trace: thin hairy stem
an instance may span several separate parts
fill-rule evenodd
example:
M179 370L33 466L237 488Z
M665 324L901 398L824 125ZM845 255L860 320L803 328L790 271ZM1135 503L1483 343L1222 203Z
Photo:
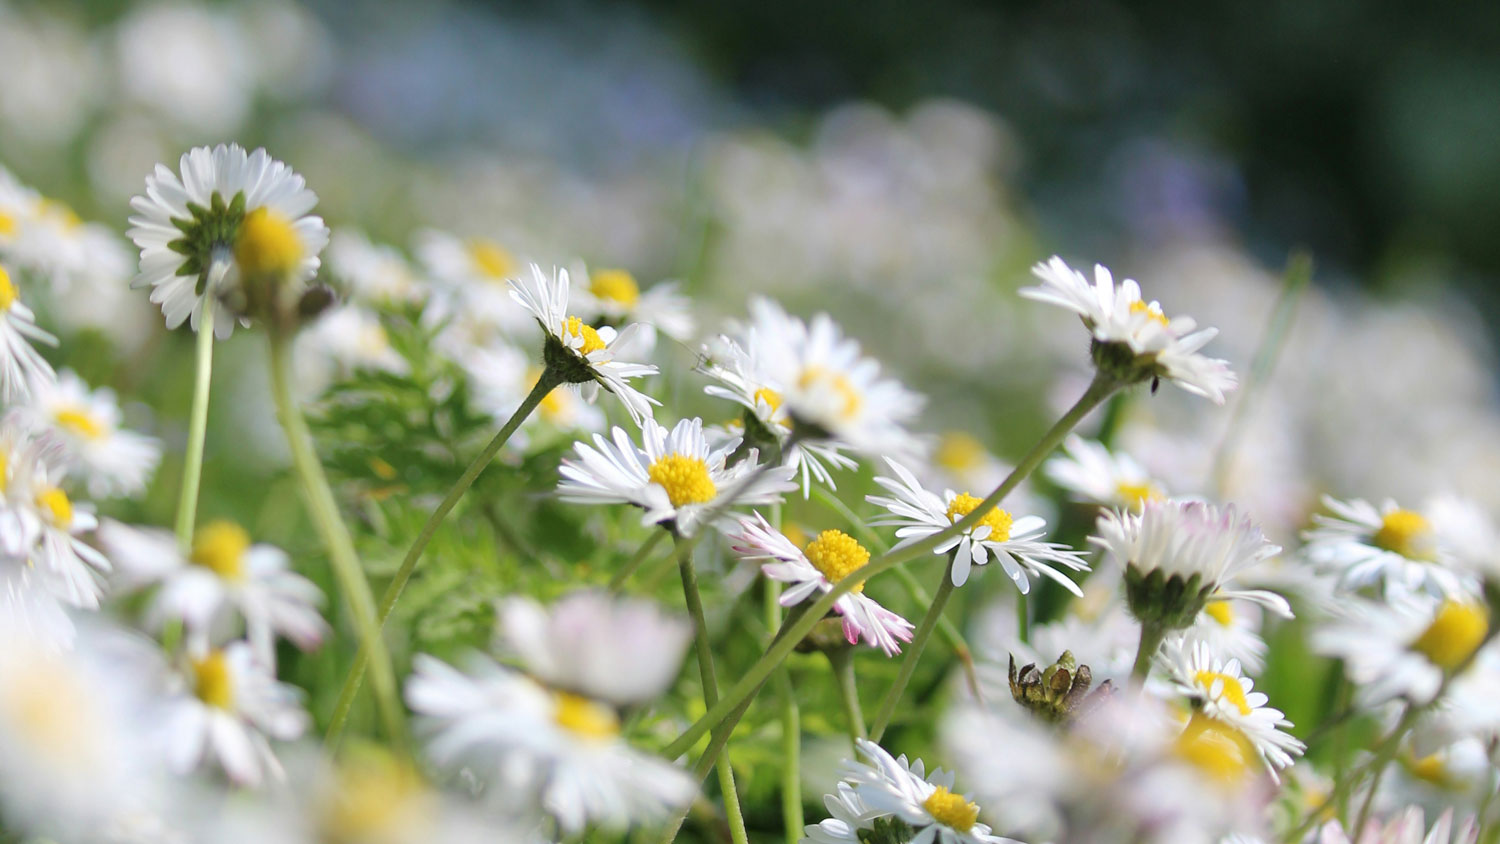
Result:
M209 404L214 340L213 319L215 297L210 295L205 298L196 339L196 364L193 397L175 527L175 533L180 552L185 554L190 550L196 521L196 512L201 479Z
M869 734L872 741L878 743L894 716L896 709L925 646L955 589L952 578L952 563L943 571L943 578L927 612L924 616L907 648L899 667L897 677L883 699Z

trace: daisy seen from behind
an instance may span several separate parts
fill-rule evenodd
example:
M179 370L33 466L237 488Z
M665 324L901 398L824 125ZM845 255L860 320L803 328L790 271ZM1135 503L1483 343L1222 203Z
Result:
M1098 369L1125 384L1165 378L1186 390L1222 405L1225 392L1233 389L1237 382L1226 361L1206 357L1198 351L1218 334L1215 328L1198 329L1195 320L1188 316L1168 317L1156 301L1143 301L1139 284L1128 278L1117 286L1109 269L1097 264L1092 285L1082 273L1069 267L1059 256L1032 268L1042 284L1020 290L1021 296L1076 312L1092 335L1092 357Z
M794 606L831 590L835 584L868 563L871 553L851 537L838 530L824 530L802 550L759 513L740 519L737 533L730 536L734 550L748 561L765 561L760 568L767 577L790 585L781 595L779 601L783 607ZM862 640L890 656L900 652L900 643L911 641L914 627L911 623L864 594L864 584L860 583L836 601L832 609L840 616L845 638L852 645Z
M967 581L972 566L985 566L993 557L1022 593L1029 594L1032 576L1047 576L1078 596L1082 594L1078 586L1057 567L1078 571L1088 570L1079 553L1060 544L1042 540L1046 521L1036 516L1015 516L996 505L984 513L978 523L934 546L933 554L953 554L952 583L960 587ZM896 477L877 476L874 481L891 495L867 495L867 500L890 513L871 522L874 526L897 526L898 547L918 542L946 530L979 507L984 499L947 489L941 497L923 487L914 474L897 461L889 458L885 461Z

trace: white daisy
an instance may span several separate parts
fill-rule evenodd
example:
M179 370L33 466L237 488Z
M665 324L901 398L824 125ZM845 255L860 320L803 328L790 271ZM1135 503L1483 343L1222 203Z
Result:
M182 555L172 534L163 530L130 527L110 520L101 527L98 536L118 567L117 584L127 592L150 586L159 586L147 610L149 622L158 627L170 619L182 620L192 640L205 645L239 632L236 617L243 619L245 632L257 659L269 668L275 667L275 635L284 636L305 651L318 646L329 630L318 609L324 598L314 583L291 570L287 553L267 544L252 544L246 530L229 521L211 521L197 528L189 554Z
M1256 673L1263 669L1267 645L1259 633L1262 611L1259 605L1250 602L1210 596L1192 625L1181 632L1186 646L1198 642L1206 643L1211 653L1235 659L1249 672Z
M1310 640L1316 652L1343 660L1347 677L1357 685L1357 701L1368 708L1400 697L1418 705L1432 701L1446 676L1467 664L1488 634L1490 619L1486 606L1470 599L1439 599L1424 595L1390 597L1381 603L1351 597L1340 609L1338 617L1317 629Z
M34 421L55 431L65 446L69 471L83 476L89 496L96 498L134 495L143 491L160 461L161 447L159 440L120 427L121 413L113 391L107 388L92 389L71 370L62 370L54 383L38 385L26 414Z
M416 234L415 253L433 282L433 292L425 318L454 323L463 333L472 335L477 342L484 343L530 331L534 323L526 309L518 306L510 291L513 280L525 276L525 266L514 253L490 238L482 237L460 238L446 232L427 230Z
M1431 516L1432 504L1423 511L1405 509L1388 499L1378 508L1364 500L1342 501L1325 495L1322 503L1332 513L1314 515L1315 528L1305 533L1307 557L1322 571L1336 575L1341 588L1355 589L1378 584L1389 590L1405 593L1416 591L1454 598L1478 594L1478 581L1461 565L1454 548L1441 531L1442 521L1435 522Z
M835 792L825 795L824 804L831 817L804 827L804 836L799 844L864 844L860 834L873 829L876 815L865 806L854 786L840 780Z
M310 721L300 702L301 690L278 681L267 666L257 660L248 642L234 642L221 649L190 650L181 673L176 675L177 687L163 705L160 723L161 736L172 768L182 775L207 765L222 769L234 784L256 787L267 779L282 780L285 774L268 740L293 741L302 735Z
M932 551L939 556L953 552L952 581L956 587L967 582L972 565L985 566L993 556L1023 594L1029 594L1032 576L1046 576L1078 596L1082 594L1078 586L1054 566L1080 571L1089 569L1079 553L1061 544L1043 541L1045 521L1037 516L1014 517L1006 510L995 507L984 514L977 524L941 542ZM969 494L946 490L941 497L925 489L911 472L895 460L887 458L886 462L895 473L897 478L877 476L874 482L890 493L891 497L872 495L865 499L891 513L871 522L877 526L898 526L899 547L921 541L948 528L975 510L984 500Z
M52 380L54 376L52 368L33 346L33 342L56 346L56 338L36 325L34 313L19 299L19 291L5 267L0 265L0 401L10 403L23 400L39 385Z
M5 458L4 514L0 521L0 547L27 560L38 569L40 580L58 600L72 606L97 610L102 592L101 575L112 568L106 556L83 541L80 536L98 527L91 503L73 501L63 489L63 447L55 435L45 434L34 437L16 428L16 422L8 420L7 430L0 434L0 455Z
M689 774L664 760L639 752L622 739L618 712L604 703L569 692L551 690L485 656L474 656L466 673L425 654L417 657L405 693L411 709L422 717L429 755L438 766L449 769L469 768L489 787L492 798L512 810L540 806L556 819L566 835L576 836L589 824L617 830L633 823L652 823L689 804L698 790Z
M613 597L602 592L582 591L571 594L547 608L527 597L506 598L498 607L498 629L505 650L517 656L530 674L552 687L621 705L644 703L663 693L675 678L694 631L686 619L664 613L655 603L644 600Z
M1064 446L1064 453L1047 461L1044 468L1048 478L1067 491L1077 500L1113 508L1138 510L1147 500L1163 500L1166 496L1163 486L1129 455L1123 452L1112 452L1101 443L1084 439L1075 434L1068 437Z
M614 347L627 343L636 326L632 325L619 332L607 326L596 330L577 316L569 313L569 277L566 270L555 269L551 279L547 278L539 266L533 263L527 276L511 281L511 296L531 313L548 337L548 366L562 366L567 383L578 383L586 398L592 401L600 385L620 399L638 425L652 414L651 405L660 403L627 384L630 379L654 374L658 371L654 365L629 363L615 359ZM553 354L565 357L555 361Z
M573 277L581 282L574 291L574 310L583 319L593 324L621 325L638 323L643 327L637 333L635 354L650 355L656 344L656 335L658 331L675 340L684 341L693 336L695 325L688 298L680 294L674 281L661 282L643 291L633 274L626 270L614 268L590 270L580 262L573 266Z
M745 330L743 346L754 356L761 382L779 398L796 430L799 425L813 439L832 439L867 454L916 453L920 450L905 426L922 407L922 399L891 378L882 376L879 362L864 356L857 341L846 337L828 314L817 314L809 324L787 314L777 303L759 296L750 302L751 321Z
M214 333L221 340L232 334L236 318L249 323L233 309L244 304L241 276L266 271L286 272L297 285L313 278L320 264L319 254L330 235L321 218L308 214L318 201L301 176L260 149L248 154L239 145L194 148L180 158L180 176L159 163L147 180L145 194L132 198L129 236L141 250L140 270L132 286L152 286L151 301L161 305L168 329L187 321L198 331L205 296L213 295L233 306L214 309Z
M739 444L734 440L711 449L703 431L701 418L680 420L670 431L648 417L643 420L642 446L637 448L623 429L614 427L612 441L596 433L593 448L582 441L575 444L576 459L564 459L560 468L559 496L565 501L588 504L631 504L644 508L643 525L670 523L675 531L684 536L695 533L706 516L723 513L728 507L767 504L779 501L784 493L795 488L790 466L764 467L759 465L754 451L730 468L725 462Z
M1306 745L1280 728L1293 726L1280 711L1268 706L1268 696L1253 690L1253 681L1244 675L1238 660L1232 658L1225 661L1214 656L1205 642L1196 642L1186 646L1170 644L1159 657L1175 684L1178 692L1193 701L1196 712L1227 724L1242 732L1253 744L1274 778L1278 771L1292 765L1294 757L1303 754Z
M921 759L909 764L905 756L893 757L878 745L865 739L856 739L856 748L871 764L852 762L845 765L844 778L853 785L869 816L898 820L912 828L914 835L907 840L912 844L1008 844L1012 840L993 835L989 826L978 822L979 807L966 796L953 791L954 775L937 768L929 776Z
M835 439L812 441L793 440L792 421L780 392L770 386L752 346L747 349L729 337L721 336L718 343L720 351L709 354L709 362L702 367L703 373L721 383L705 386L705 393L737 403L745 409L741 432L755 443L764 438L766 448L773 444L781 451L781 463L794 468L800 476L804 499L810 495L811 483L815 480L831 489L837 489L830 469L853 469L858 463L841 452L845 445Z
M1142 301L1139 285L1128 278L1117 288L1109 269L1096 264L1094 284L1090 284L1086 277L1056 256L1033 267L1033 272L1042 282L1039 287L1022 288L1021 296L1061 307L1079 315L1093 336L1095 365L1109 369L1128 383L1155 378L1168 379L1184 389L1222 405L1225 391L1233 389L1237 382L1226 361L1208 358L1197 352L1217 334L1217 328L1196 330L1196 322L1186 315L1168 319L1157 302Z
M1270 591L1234 588L1233 581L1282 549L1266 540L1259 526L1232 505L1222 508L1200 501L1146 501L1138 514L1107 510L1098 517L1092 542L1107 551L1125 570L1127 599L1133 615L1164 621L1170 630L1189 626L1210 597L1251 601L1287 618L1293 614L1285 598ZM1169 605L1159 603L1170 595Z
M342 282L351 300L380 305L399 304L417 301L427 295L425 286L402 254L390 245L372 243L363 232L348 228L341 228L332 232L327 252L327 266L331 275Z
M329 385L360 371L368 371L404 374L409 370L407 361L392 345L378 313L362 304L342 303L325 310L299 332L295 340L298 365L296 376L300 387L307 395L318 395Z
M781 606L790 607L831 590L834 584L866 564L871 554L853 538L837 530L825 530L801 550L785 534L771 526L760 513L740 519L738 533L730 537L734 549L746 560L770 560L760 568L771 579L793 585L781 594ZM833 609L841 618L845 638L853 645L861 639L891 656L901 651L898 642L910 642L914 625L863 593L864 582L836 600Z

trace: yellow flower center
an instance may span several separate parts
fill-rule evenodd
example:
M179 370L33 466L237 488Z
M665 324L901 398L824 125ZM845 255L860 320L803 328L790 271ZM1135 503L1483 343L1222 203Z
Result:
M607 269L595 272L590 277L590 292L597 298L615 302L627 308L635 307L640 297L640 289L632 274L623 269Z
M595 329L576 316L567 316L563 327L564 335L578 336L583 339L583 346L578 350L580 354L587 355L595 351L605 349L606 345Z
M1155 485L1148 481L1136 483L1122 481L1116 484L1116 492L1119 498L1126 503L1133 509L1138 510L1142 509L1147 502L1161 500L1165 497Z
M1488 631L1489 621L1487 608L1479 604L1449 600L1443 602L1430 626L1411 644L1411 649L1425 655L1435 664L1447 671L1454 671L1470 658L1482 643Z
M1148 303L1144 301L1138 300L1131 303L1129 310L1132 314L1139 313L1146 313L1149 319L1156 322L1164 327L1168 326L1170 321L1157 303Z
M68 204L60 200L43 197L37 205L36 211L39 216L49 217L60 223L67 230L76 230L83 225L81 218Z
M665 490L673 507L680 507L690 504L700 504L712 501L718 492L706 464L702 459L674 453L656 460L648 469L648 476L651 482L660 486Z
M290 274L303 259L303 245L291 221L275 210L262 206L249 212L241 223L234 246L234 256L242 272L252 276L284 276Z
M968 833L977 821L979 808L975 803L967 801L962 795L951 792L947 787L939 785L927 799L923 801L923 806L934 820L961 833Z
M0 312L9 311L19 297L19 293L9 274L4 267L0 267Z
M804 553L810 563L831 582L836 583L865 565L870 559L870 552L848 535L836 529L829 529L822 532L807 546ZM852 591L856 593L863 591L864 585L861 581Z
M244 577L244 557L251 544L249 534L237 524L222 519L205 524L195 532L190 557L190 562L208 569L228 580L238 580Z
M16 738L23 740L55 762L62 761L72 764L88 764L100 747L91 740L98 734L89 702L93 691L83 683L77 673L68 669L59 657L25 653L11 669L16 677L0 691L0 707Z
M1247 699L1242 681L1238 678L1224 673L1207 671L1199 671L1194 676L1194 682L1206 692L1210 692L1216 681L1222 681L1222 686L1219 695L1219 700L1226 700L1235 706L1239 711L1241 715L1249 715L1252 711Z
M997 507L991 507L973 528L990 527L989 541L1004 542L1009 540L1014 517L1006 511ZM956 522L971 513L982 503L982 499L964 493L955 496L948 505L947 514L950 523Z
M399 761L384 751L369 750L340 766L335 789L325 800L319 820L325 841L349 843L407 839L402 832L419 830L426 827L431 806L427 798L428 792L420 776L411 765Z
M102 439L107 433L106 427L94 416L82 407L64 407L57 410L54 415L57 425L85 439L96 440Z
M39 492L36 497L36 505L45 512L52 524L61 528L66 528L71 525L73 517L73 507L67 495L60 489L56 487L48 487Z
M1234 619L1234 613L1230 602L1225 600L1212 600L1205 605L1204 610L1208 615L1222 626L1227 628L1232 626Z
M204 659L192 661L194 693L200 700L209 705L220 709L231 710L234 704L234 683L227 658L222 650L212 650Z
M16 220L14 216L4 211L0 211L0 237L9 237L15 233L17 226Z
M593 740L606 740L615 738L620 732L620 724L617 714L608 707L585 697L565 692L555 693L556 706L554 720L559 726L582 738Z
M493 241L486 238L472 238L467 241L466 246L469 257L478 272L491 279L500 280L513 276L517 264L511 253Z
M797 383L802 390L824 390L833 392L841 401L839 416L845 420L853 419L858 413L862 404L861 397L845 374L833 372L822 366L810 366L803 371Z
M1233 784L1242 781L1255 762L1257 754L1252 743L1240 730L1226 723L1194 713L1176 741L1174 749L1177 755L1210 777L1224 784Z
M987 455L987 449L974 437L961 431L952 431L942 435L934 455L936 462L945 469L955 473L962 473L974 470L982 465Z
M1442 788L1451 788L1454 784L1454 778L1450 775L1444 759L1439 754L1435 753L1424 757L1418 758L1407 757L1402 760L1404 766L1413 777L1432 784Z
M1435 551L1431 526L1427 519L1419 513L1404 509L1397 509L1383 515L1381 527L1371 536L1371 542L1377 547L1414 560L1429 561L1433 559Z

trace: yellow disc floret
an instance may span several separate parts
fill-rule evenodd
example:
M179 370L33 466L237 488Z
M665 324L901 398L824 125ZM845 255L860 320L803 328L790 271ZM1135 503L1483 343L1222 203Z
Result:
M0 211L0 237L8 237L15 234L17 226L16 218L12 215L4 211Z
M0 265L0 312L9 311L19 297L18 291L9 274L4 267Z
M1148 481L1137 482L1121 481L1116 484L1116 493L1119 498L1133 509L1138 511L1142 509L1147 502L1163 500L1164 496L1156 486Z
M379 841L420 840L422 831L428 827L434 807L429 790L413 766L381 750L363 748L356 756L340 765L334 788L323 799L318 820L323 836L320 840L335 844L366 844Z
M54 412L54 418L58 426L86 439L93 440L100 440L108 433L105 425L96 417L83 407L70 406L60 408Z
M615 738L620 732L620 724L617 714L610 708L588 698L565 692L559 692L555 694L556 706L553 715L555 723L577 736L587 739L601 741Z
M809 391L819 390L832 392L838 398L838 414L841 419L848 420L857 416L862 406L862 398L846 375L829 370L825 367L814 365L804 369L798 381L799 388Z
M467 241L466 246L470 260L481 275L493 280L501 280L512 276L516 268L516 262L512 254L493 241L486 238L473 238Z
M1011 513L997 507L991 507L973 528L990 527L990 532L986 540L997 542L1009 541L1013 520ZM949 503L947 510L947 517L950 523L956 522L971 513L981 504L983 500L966 493L955 496Z
M1130 311L1132 314L1141 313L1145 313L1151 321L1153 321L1164 327L1168 326L1170 322L1160 307L1158 303L1154 302L1148 303L1144 301L1138 300L1130 304Z
M209 705L220 709L229 710L234 706L234 683L227 657L222 650L212 650L205 658L192 661L194 693L200 700Z
M206 524L197 530L194 537L190 557L191 562L208 569L228 580L238 580L244 577L244 556L252 544L248 533L237 524L223 520L218 520Z
M590 277L590 291L595 297L616 303L627 308L633 308L640 298L640 289L632 274L622 269L607 269L592 273Z
M691 504L702 504L713 500L718 491L711 477L706 463L703 459L674 453L656 460L648 469L648 476L651 482L664 488L673 507L681 507Z
M1376 547L1399 554L1412 560L1427 561L1433 559L1435 550L1431 525L1422 514L1406 509L1396 509L1384 514L1380 528L1371 536L1371 541Z
M568 316L564 322L563 331L564 335L581 337L583 341L582 345L577 351L584 356L603 349L607 346L596 330L576 316Z
M73 518L73 507L67 495L60 489L56 487L47 487L38 492L36 499L36 504L44 513L52 524L58 527L66 529L71 525Z
M1232 626L1234 619L1233 609L1229 601L1223 600L1210 600L1203 609L1208 615L1222 626L1227 628Z
M1242 782L1258 758L1254 746L1242 731L1228 724L1200 714L1193 714L1175 743L1176 754L1208 776L1226 785Z
M987 456L987 451L980 441L967 433L959 431L952 431L942 435L934 454L935 461L950 472L961 473L972 471L982 466Z
M870 559L870 552L848 535L838 530L830 529L822 532L807 546L804 553L808 560L828 580L835 583L864 566ZM854 592L862 592L864 584L860 583L854 587Z
M242 272L251 276L284 276L290 274L302 260L304 253L303 245L290 219L265 205L250 211L241 222L234 245L234 256Z
M1489 619L1487 609L1481 604L1448 600L1443 602L1430 626L1411 644L1411 649L1424 655L1435 664L1447 671L1456 670L1469 659L1483 642L1488 631Z
M1207 671L1198 671L1194 676L1194 682L1206 692L1210 693L1216 681L1222 681L1222 687L1218 699L1227 701L1236 707L1241 715L1249 715L1252 710L1248 703L1243 683L1239 678L1224 673Z
M923 802L923 808L931 815L934 820L961 833L968 833L977 821L979 808L976 804L965 799L962 795L951 792L947 787L940 785Z

